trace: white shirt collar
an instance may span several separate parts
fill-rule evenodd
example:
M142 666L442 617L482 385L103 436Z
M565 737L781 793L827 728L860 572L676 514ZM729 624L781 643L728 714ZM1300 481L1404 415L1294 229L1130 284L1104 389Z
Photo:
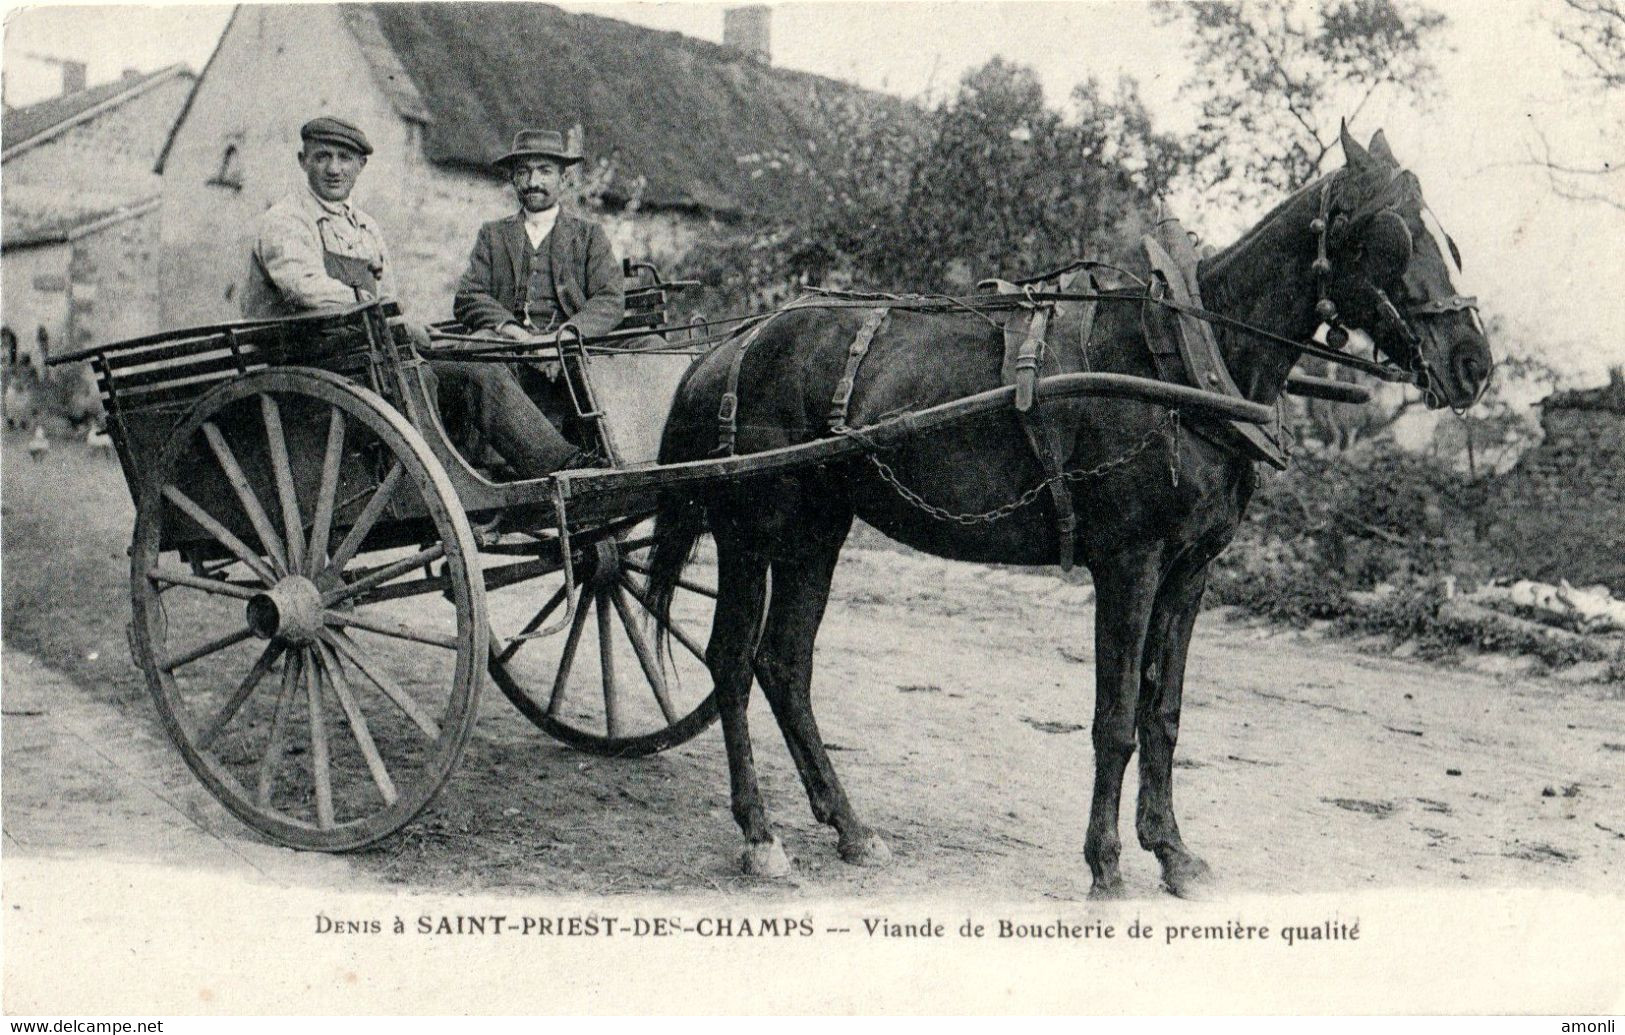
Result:
M322 198L307 186L307 195L323 210L329 214L342 217L358 225L361 221L359 213L348 200L332 202Z
M559 213L559 206L556 204L537 214L524 210L523 217L527 238L533 248L538 248L552 231Z

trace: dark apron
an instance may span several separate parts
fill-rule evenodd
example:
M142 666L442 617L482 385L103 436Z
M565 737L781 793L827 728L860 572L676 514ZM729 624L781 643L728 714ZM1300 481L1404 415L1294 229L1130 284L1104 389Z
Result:
M369 260L358 257L339 254L325 249L323 253L324 267L327 275L358 291L364 291L368 297L377 297L379 283L378 276Z

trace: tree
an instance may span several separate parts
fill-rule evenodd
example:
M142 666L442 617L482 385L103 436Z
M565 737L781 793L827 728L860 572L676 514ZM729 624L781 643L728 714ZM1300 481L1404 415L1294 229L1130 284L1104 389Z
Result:
M693 255L690 267L731 301L775 302L806 285L902 291L963 291L980 278L1040 272L1084 255L1116 255L1139 231L1142 216L1181 162L1175 140L1156 132L1131 80L1123 80L1111 92L1092 79L1073 90L1068 115L1049 107L1033 70L996 59L964 76L956 94L927 111L917 106L891 108L839 98L823 103L818 117L841 147L836 161L785 153L743 156L752 176L771 176L809 203L793 222L764 222Z
M1625 0L1562 0L1551 22L1558 38L1569 47L1580 63L1574 78L1600 92L1606 100L1616 100L1625 87ZM1557 158L1548 142L1541 137L1541 153L1536 159L1548 169L1555 190L1562 196L1585 201L1596 201L1625 211L1625 181L1621 175L1620 153L1625 142L1625 129L1617 115L1614 121L1601 127L1600 159L1588 162Z
M1373 98L1384 92L1417 104L1429 99L1438 71L1428 54L1446 20L1443 14L1405 0L1332 0L1324 5L1290 0L1173 3L1162 1L1156 7L1164 22L1187 22L1194 37L1196 67L1184 90L1199 101L1200 115L1189 157L1197 187L1221 197L1251 203L1291 191L1317 176L1336 143L1341 120L1354 124Z
M957 95L935 113L931 138L916 166L900 216L897 244L884 246L871 257L866 272L882 280L912 276L932 290L965 289L984 276L1042 272L1084 255L1113 255L1136 235L1155 193L1170 174L1177 148L1172 139L1155 133L1132 80L1123 80L1111 96L1094 78L1078 85L1071 96L1073 119L1048 106L1034 71L996 58L963 78Z

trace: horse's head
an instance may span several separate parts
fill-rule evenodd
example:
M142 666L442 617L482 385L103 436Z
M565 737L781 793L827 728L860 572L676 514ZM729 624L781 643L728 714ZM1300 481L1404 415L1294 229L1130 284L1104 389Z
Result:
M1320 317L1340 335L1339 325L1365 330L1383 354L1409 371L1430 407L1466 408L1475 403L1487 385L1494 363L1474 299L1457 293L1450 272L1460 272L1460 253L1429 210L1416 177L1400 167L1379 130L1367 150L1351 138L1345 125L1341 136L1346 168L1323 181L1319 215L1312 225L1319 243L1314 269L1321 286Z

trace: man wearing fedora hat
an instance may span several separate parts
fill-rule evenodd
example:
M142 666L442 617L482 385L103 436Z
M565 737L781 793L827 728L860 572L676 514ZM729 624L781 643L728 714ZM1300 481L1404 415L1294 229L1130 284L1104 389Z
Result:
M454 299L455 318L473 330L494 332L520 341L556 341L566 333L588 338L612 331L624 317L624 289L620 264L602 226L560 211L559 203L565 170L582 160L557 131L523 130L515 135L512 147L493 163L508 175L521 207L517 213L481 226Z
M300 130L302 148L297 158L306 178L306 189L293 192L269 208L261 218L240 303L245 317L274 317L343 306L392 295L391 268L382 233L375 222L348 199L373 149L362 130L345 120L324 116L307 121ZM431 386L451 389L473 401L492 447L521 478L540 478L562 469L595 465L595 458L566 441L504 366L494 364L436 360L428 363ZM409 324L413 338L427 345L428 333Z

